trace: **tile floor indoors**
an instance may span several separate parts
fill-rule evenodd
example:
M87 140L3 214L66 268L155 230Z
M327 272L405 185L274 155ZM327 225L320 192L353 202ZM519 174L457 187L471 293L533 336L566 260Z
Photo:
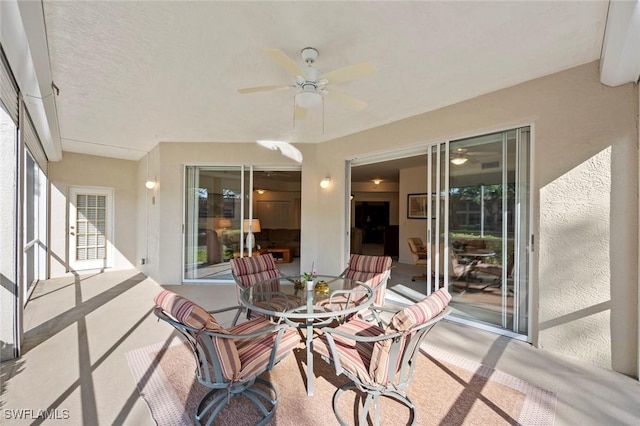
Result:
M44 423L81 425L153 425L145 403L140 399L125 358L126 352L169 338L173 329L157 321L152 312L152 299L162 287L135 270L100 273L54 279L39 283L25 309L24 328L24 354L21 359L3 363L0 406L3 425ZM520 378L557 394L556 425L640 425L640 384L635 380L617 373L532 347L528 344L443 320L436 326L427 338L429 344ZM183 285L179 286L165 286L211 309L236 304L235 288L231 285ZM66 420L15 420L10 418L13 410L57 410Z

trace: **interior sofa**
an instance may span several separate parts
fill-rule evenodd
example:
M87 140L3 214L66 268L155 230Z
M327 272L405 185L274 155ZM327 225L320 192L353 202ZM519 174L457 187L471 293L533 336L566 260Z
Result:
M255 233L255 240L257 245L264 249L267 248L287 248L291 250L291 255L294 257L300 257L300 229L267 229L263 228L260 233Z

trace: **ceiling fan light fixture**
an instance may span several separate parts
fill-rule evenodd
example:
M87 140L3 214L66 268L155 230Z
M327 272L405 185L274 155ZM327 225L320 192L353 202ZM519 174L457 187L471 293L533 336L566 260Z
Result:
M295 101L298 106L305 109L312 108L321 104L322 100L322 96L320 93L313 91L302 91L295 95Z
M450 160L452 164L457 165L461 165L465 164L468 160L468 158L459 156L458 157L454 157Z

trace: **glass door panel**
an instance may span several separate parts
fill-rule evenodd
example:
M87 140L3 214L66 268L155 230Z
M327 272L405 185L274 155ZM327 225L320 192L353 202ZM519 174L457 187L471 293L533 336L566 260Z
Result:
M514 270L528 275L529 195L529 156L528 133L528 128L524 128L455 141L449 143L448 235L448 245L451 270L448 275L456 316L476 322L509 330L526 335L528 297L527 284L521 282L523 277L514 277Z
M243 187L243 167L197 167L187 166L186 171L185 217L185 280L231 278L228 262L233 256L238 256L242 248L242 234L241 230L243 209L241 196Z
M273 168L246 166L186 166L185 171L184 273L184 280L228 281L232 279L229 263L230 258L249 256L271 251L278 262L287 264L280 266L284 272L293 275L299 273L299 261L293 259L300 257L300 196L301 174L299 169Z

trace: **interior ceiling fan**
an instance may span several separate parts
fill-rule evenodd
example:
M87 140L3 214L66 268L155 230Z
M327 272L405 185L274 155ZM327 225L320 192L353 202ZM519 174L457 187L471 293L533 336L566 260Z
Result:
M473 157L495 157L498 153L484 152L470 152L465 148L457 148L450 151L450 160L452 164L457 165L461 165L465 163L470 160L473 162L478 161Z
M301 55L306 65L303 69L293 60L279 49L264 49L264 52L295 77L295 83L290 85L273 85L261 86L238 89L239 93L244 94L285 89L293 89L297 90L295 97L295 116L301 118L305 115L307 109L312 108L322 103L325 97L336 100L357 111L364 109L367 104L360 100L341 91L332 85L353 80L374 74L377 70L370 62L364 62L348 66L325 73L321 72L314 64L319 55L318 50L312 47L307 47L301 50Z

